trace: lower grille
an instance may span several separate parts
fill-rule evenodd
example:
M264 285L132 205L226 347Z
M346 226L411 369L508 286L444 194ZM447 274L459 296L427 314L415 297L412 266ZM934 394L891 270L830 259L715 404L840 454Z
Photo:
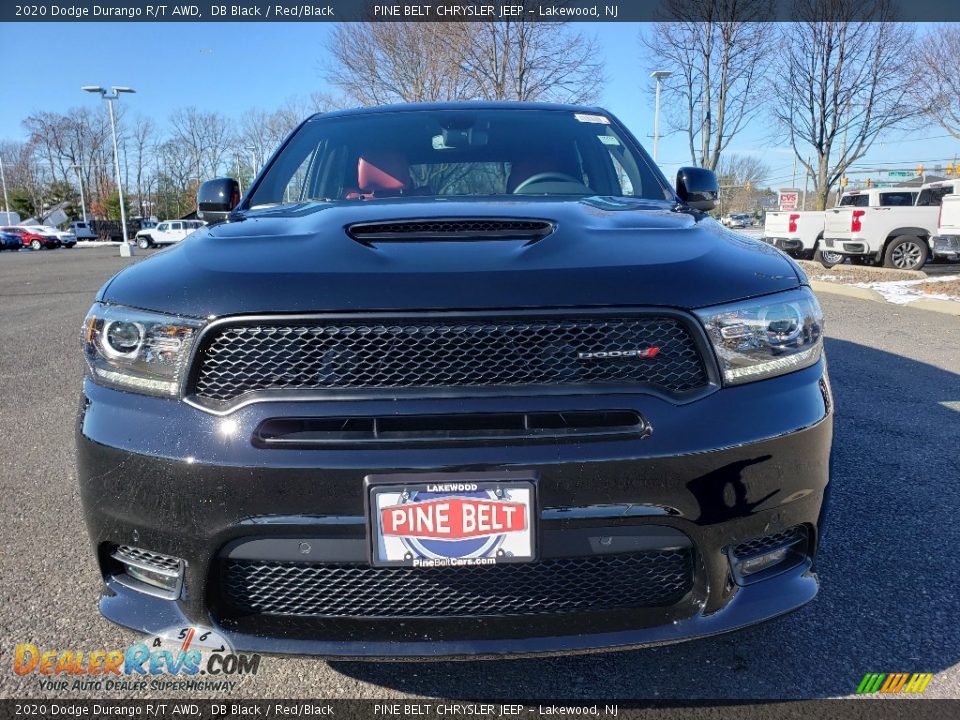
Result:
M550 559L535 563L456 568L377 568L364 565L292 563L226 559L222 567L221 588L225 603L234 610L247 613L324 617L445 617L491 615L532 615L607 611L621 609L671 606L681 600L693 587L693 557L689 548L634 553Z
M799 525L778 532L739 543L734 549L734 555L739 559L762 554L766 551L807 541L807 531L804 526Z

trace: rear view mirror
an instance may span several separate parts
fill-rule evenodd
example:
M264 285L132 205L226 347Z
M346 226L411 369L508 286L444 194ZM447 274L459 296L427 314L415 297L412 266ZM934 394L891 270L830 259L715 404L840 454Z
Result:
M240 192L239 183L234 178L217 178L203 183L200 187L197 194L198 218L210 223L220 222L225 220L232 210L238 206L240 201Z
M711 170L697 167L681 167L677 174L676 185L677 194L682 202L696 210L707 211L714 208L718 198L719 188L716 176Z

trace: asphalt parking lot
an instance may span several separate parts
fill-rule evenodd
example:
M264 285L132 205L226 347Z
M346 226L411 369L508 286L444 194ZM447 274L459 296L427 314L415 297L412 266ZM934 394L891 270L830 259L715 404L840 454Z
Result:
M601 698L685 699L814 698L850 695L866 672L933 672L925 696L960 698L960 524L956 519L960 491L960 317L829 295L820 295L827 316L828 354L837 407L832 504L819 560L822 591L812 604L785 618L727 636L642 651L561 658L429 664L325 662L319 659L264 657L259 675L244 680L237 694L254 697L394 697L408 695L478 699ZM0 505L0 697L66 697L40 691L36 675L21 679L12 672L13 647L26 641L48 648L90 650L122 647L140 638L101 619L96 608L100 582L83 526L74 470L74 418L82 372L78 331L95 291L113 272L144 257L119 258L117 248L0 254Z

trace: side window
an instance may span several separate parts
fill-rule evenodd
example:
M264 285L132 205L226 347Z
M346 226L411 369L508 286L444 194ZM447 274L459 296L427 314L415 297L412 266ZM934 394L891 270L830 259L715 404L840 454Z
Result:
M895 207L910 206L913 204L914 194L907 192L893 192L889 193L882 193L880 196L880 207Z
M181 222L175 222L171 224L171 229L177 231L181 230L183 225Z
M940 206L942 202L942 198L951 192L952 188L951 186L928 188L921 191L916 204L919 206Z
M167 228L169 227L167 223L160 223L155 229L159 232L165 232L169 229Z

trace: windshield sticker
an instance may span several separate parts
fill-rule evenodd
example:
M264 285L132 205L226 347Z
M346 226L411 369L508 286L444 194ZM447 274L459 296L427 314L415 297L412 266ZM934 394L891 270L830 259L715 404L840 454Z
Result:
M606 145L619 146L620 144L618 140L615 136L605 135L598 136L601 143Z
M575 113L575 119L581 122L594 123L609 125L611 121L607 117L600 115L580 113Z

